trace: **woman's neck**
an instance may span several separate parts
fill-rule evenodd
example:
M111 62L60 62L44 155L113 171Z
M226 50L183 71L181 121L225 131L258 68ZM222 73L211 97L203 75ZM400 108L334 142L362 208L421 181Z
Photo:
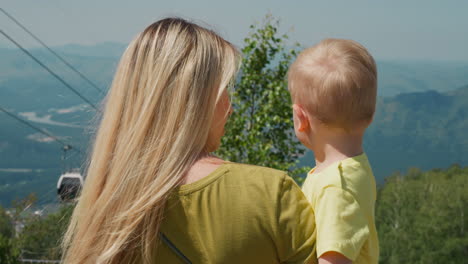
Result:
M225 163L225 161L213 155L209 154L200 155L199 159L193 164L186 174L182 183L183 185L192 183L202 179L210 174L214 171L220 166Z

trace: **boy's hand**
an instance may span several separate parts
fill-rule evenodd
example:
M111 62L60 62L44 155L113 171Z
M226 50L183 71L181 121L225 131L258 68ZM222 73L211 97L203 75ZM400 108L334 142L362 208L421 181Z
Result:
M319 257L319 259L318 263L321 264L352 264L352 261L347 258L338 252L331 251L323 254Z

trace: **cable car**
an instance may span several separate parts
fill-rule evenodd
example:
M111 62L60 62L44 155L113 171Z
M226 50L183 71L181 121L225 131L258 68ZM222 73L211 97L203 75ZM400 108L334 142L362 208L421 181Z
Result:
M83 179L82 175L78 172L67 172L63 174L62 174L59 179L57 185L57 192L60 198L63 202L66 202L74 200L78 195L83 185Z
M57 192L62 202L68 202L72 201L77 198L81 189L83 185L83 178L81 174L79 169L72 170L68 169L65 163L67 154L67 150L68 151L72 149L72 145L64 145L63 150L62 158L61 159L63 163L63 168L62 173L57 183Z

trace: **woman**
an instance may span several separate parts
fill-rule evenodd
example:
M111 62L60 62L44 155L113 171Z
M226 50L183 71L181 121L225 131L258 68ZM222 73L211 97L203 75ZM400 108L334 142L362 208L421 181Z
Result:
M106 101L104 112L94 144L85 185L64 239L64 263L303 263L315 258L315 228L313 214L301 191L287 175L277 170L226 162L209 154L219 147L225 124L231 109L227 88L235 78L240 58L238 51L229 43L211 31L181 19L167 18L152 24L131 43L123 55Z

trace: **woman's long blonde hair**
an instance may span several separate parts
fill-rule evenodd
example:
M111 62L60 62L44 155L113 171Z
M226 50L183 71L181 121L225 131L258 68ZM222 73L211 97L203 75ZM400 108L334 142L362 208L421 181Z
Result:
M199 156L205 152L215 106L223 91L233 80L239 65L239 53L231 44L213 32L179 18L167 18L150 25L130 44L120 61L112 86L105 100L104 110L94 142L88 166L86 181L63 241L64 263L147 263L154 262L160 226L166 201L172 190L180 184L186 172Z

